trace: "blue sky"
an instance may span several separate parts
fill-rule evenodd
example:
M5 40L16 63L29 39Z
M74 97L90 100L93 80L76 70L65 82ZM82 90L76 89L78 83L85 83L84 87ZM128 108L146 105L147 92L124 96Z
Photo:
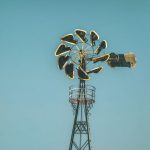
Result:
M108 52L114 52L123 53L133 51L137 56L137 65L135 69L121 68L112 69L105 65L102 73L97 75L92 75L91 80L87 83L96 86L96 103L91 111L90 122L93 149L114 150L148 150L150 147L150 91L150 70L149 68L150 64L149 60L150 52L149 40L150 30L150 1L146 0L107 0L103 1L99 0L73 1L65 0L61 1L17 0L0 0L0 150L53 150L68 149L71 134L73 118L72 109L68 101L68 87L72 84L78 84L77 80L69 80L64 73L57 68L56 59L54 55L55 50L60 42L60 37L66 34L71 33L77 28L80 28L89 31L93 29L99 33L101 38L108 40Z

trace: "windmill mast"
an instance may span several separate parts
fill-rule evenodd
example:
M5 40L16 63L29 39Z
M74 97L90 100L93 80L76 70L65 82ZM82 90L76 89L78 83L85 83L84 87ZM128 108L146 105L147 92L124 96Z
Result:
M91 150L91 145L89 132L89 123L88 121L89 109L88 105L93 105L91 104L95 101L94 99L90 99L88 100L86 96L87 95L88 87L86 87L85 80L79 79L79 88L74 91L72 91L72 88L70 93L73 94L69 96L73 97L72 96L72 95L77 92L78 94L77 99L73 99L75 102L76 100L76 104L72 103L72 99L69 100L75 109L75 115L74 120L71 137L70 143L69 150L72 150L74 146L77 149L86 149L86 147L90 150ZM86 73L86 62L85 57L82 50L80 52L80 65ZM95 91L93 88L93 93L95 93ZM90 103L88 102L91 101Z

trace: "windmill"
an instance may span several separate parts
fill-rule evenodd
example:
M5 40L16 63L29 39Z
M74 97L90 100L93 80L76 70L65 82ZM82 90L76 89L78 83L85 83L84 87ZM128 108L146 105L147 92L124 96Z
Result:
M95 87L90 85L86 85L86 80L90 80L90 74L95 74L100 73L103 68L102 66L92 67L98 64L98 62L104 62L108 64L111 68L118 67L127 67L131 68L135 67L136 63L136 58L134 53L121 54L111 53L104 53L107 46L107 40L100 40L99 35L93 30L88 33L84 30L76 29L73 34L67 34L61 38L61 43L55 51L55 55L57 58L59 70L64 70L66 75L71 79L77 78L79 81L79 86L69 86L69 102L71 103L74 113L74 119L69 148L69 150L91 150L91 141L89 123L89 114L90 110L95 102Z

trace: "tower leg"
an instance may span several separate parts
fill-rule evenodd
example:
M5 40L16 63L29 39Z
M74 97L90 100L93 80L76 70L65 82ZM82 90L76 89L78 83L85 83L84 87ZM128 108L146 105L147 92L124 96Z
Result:
M75 115L74 122L72 131L70 143L69 150L73 150L72 149L74 138L74 134L75 136L74 132L75 134L76 124L78 115L79 107L79 103L78 101L76 110Z

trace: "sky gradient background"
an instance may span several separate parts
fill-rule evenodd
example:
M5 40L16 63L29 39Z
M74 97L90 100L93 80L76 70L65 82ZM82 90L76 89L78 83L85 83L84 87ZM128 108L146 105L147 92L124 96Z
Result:
M102 73L97 75L92 75L92 80L87 82L96 87L96 103L91 111L90 122L93 150L150 150L150 64L149 60L150 52L149 38L150 34L150 0L93 0L75 1L65 0L61 1L43 0L17 0L0 0L0 150L66 150L69 146L73 120L72 108L68 102L68 87L72 84L78 84L77 80L70 80L65 76L64 72L58 69L54 52L60 42L60 37L66 34L71 33L77 28L80 28L89 31L93 29L99 33L101 38L108 40L108 47L107 52L114 52L123 53L133 51L137 56L137 66L135 69L121 68L112 69L105 65Z

